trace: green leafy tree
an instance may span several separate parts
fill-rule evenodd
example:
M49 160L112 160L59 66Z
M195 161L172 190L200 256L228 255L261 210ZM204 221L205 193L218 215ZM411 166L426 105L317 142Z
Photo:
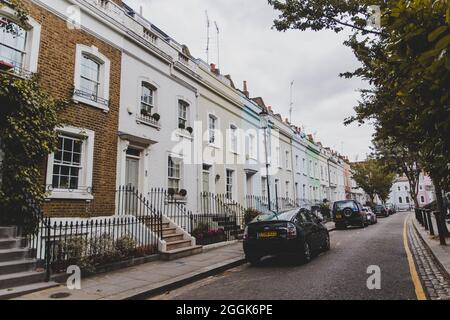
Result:
M388 167L383 164L377 159L370 158L366 161L352 164L353 177L358 187L364 190L370 198L370 200L373 204L376 194L381 199L384 204L387 200L395 177L395 173L391 172Z
M36 75L30 78L21 78L13 72L2 72L0 74L0 149L2 153L2 160L0 164L0 224L7 225L21 225L25 227L25 232L33 230L36 226L40 206L44 200L45 192L42 181L42 165L46 156L55 150L57 143L57 135L55 129L59 124L57 113L66 103L65 101L55 100L41 89ZM6 3L16 11L15 23L26 24L28 13L21 6L20 1L13 0ZM9 22L1 27L4 31L14 33L17 29ZM0 6L4 6L6 2L1 0Z
M318 0L306 0L302 1L290 0L282 1L268 0L280 14L274 25L280 31L291 29L304 30L308 29L317 31L327 29L339 32L346 27L353 31L352 36L344 43L351 48L362 65L355 71L341 74L345 77L358 77L370 83L370 88L362 91L362 98L359 104L355 107L356 115L345 122L349 123L355 121L362 123L369 121L374 122L378 137L391 137L400 145L418 156L416 162L430 174L436 189L439 210L442 210L442 190L448 189L450 172L450 109L449 105L450 83L450 1L418 0L362 1ZM371 16L370 5L378 5L380 13L380 25L378 29L368 28L365 21Z

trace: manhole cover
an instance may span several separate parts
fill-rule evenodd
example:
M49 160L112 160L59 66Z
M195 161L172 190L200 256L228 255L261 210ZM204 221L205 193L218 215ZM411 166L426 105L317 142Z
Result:
M62 293L57 293L50 295L50 298L53 299L61 299L66 298L72 295L70 293L66 293L60 292Z

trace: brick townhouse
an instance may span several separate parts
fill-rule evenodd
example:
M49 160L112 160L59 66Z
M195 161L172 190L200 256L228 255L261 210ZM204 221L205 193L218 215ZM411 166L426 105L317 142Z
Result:
M69 106L58 113L64 127L58 128L59 140L58 151L48 157L42 167L43 184L47 191L48 197L44 207L45 214L49 216L68 217L85 217L105 215L113 215L115 211L115 187L117 148L117 133L120 95L121 51L84 28L69 28L67 22L46 6L46 1L22 0L22 4L30 14L28 25L21 29L21 36L13 38L5 32L1 33L0 52L1 58L13 64L16 70L37 73L42 87L54 97L70 100ZM6 5L0 12L0 18L12 20L14 12Z

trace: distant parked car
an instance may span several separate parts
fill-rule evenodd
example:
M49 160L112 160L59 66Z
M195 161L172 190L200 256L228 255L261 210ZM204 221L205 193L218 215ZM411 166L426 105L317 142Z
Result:
M374 213L370 207L363 207L363 211L366 212L368 223L372 225L375 224L377 224L377 217L375 213Z
M306 209L295 209L280 214L272 213L259 215L245 228L243 246L246 259L252 264L258 264L261 258L268 255L290 254L300 258L306 263L310 261L313 254L322 251L326 251L330 249L330 236L327 229L319 218Z
M363 206L358 202L354 200L344 200L342 201L336 201L333 206L333 216L335 224L337 229L344 229L350 226L359 226L364 229L368 224L366 212L363 211Z
M393 215L393 214L397 213L397 212L396 208L394 204L391 204L387 206L387 208L389 215Z
M378 216L388 217L389 216L389 212L388 210L385 206L381 205L375 205L373 209L374 213Z

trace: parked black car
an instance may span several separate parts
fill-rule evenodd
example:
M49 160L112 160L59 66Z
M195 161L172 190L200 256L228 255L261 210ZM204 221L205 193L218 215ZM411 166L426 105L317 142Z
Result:
M335 224L337 229L344 229L350 226L358 226L364 228L368 225L368 222L366 213L363 209L363 206L358 202L354 200L343 200L341 201L336 201L333 206L333 216Z
M373 209L373 212L378 216L388 217L390 215L389 211L385 206L381 205L375 205Z
M261 258L268 255L275 255L286 254L293 255L301 259L306 263L310 261L313 254L322 251L326 251L330 249L330 237L327 228L321 223L321 219L311 213L305 209L297 209L278 214L274 213L259 215L245 228L243 245L246 258L251 264L255 264L259 263Z

